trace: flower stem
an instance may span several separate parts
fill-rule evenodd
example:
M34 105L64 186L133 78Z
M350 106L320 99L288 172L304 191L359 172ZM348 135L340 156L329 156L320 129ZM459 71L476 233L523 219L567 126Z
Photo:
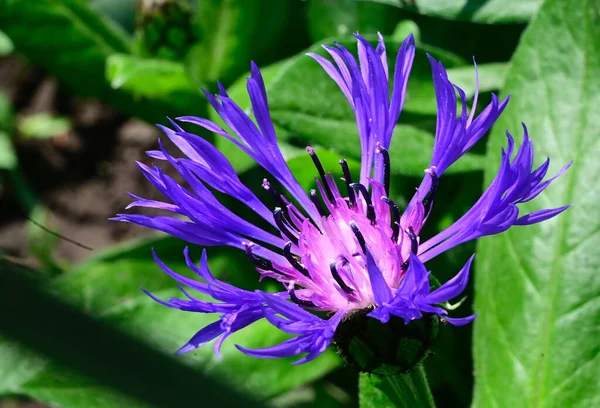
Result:
M385 406L392 406L400 408L435 408L435 404L429 387L424 369L422 365L416 366L407 373L384 377L374 374L370 374L364 373L360 375L359 386L359 399L361 408L371 408Z

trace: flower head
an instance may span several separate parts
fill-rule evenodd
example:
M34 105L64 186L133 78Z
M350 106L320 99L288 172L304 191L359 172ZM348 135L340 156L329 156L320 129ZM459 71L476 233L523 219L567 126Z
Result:
M430 57L438 108L434 151L424 179L404 211L389 197L391 159L388 151L393 130L401 112L415 51L413 36L408 37L397 52L391 95L388 90L389 75L385 45L380 35L376 48L358 34L358 61L344 46L324 47L333 61L310 53L340 88L355 113L362 152L359 180L354 180L346 160L339 160L345 188L340 192L332 174L325 171L314 148L306 147L318 174L317 191L305 192L296 180L279 149L269 112L265 87L259 69L253 64L247 84L255 122L231 99L221 85L218 96L205 92L209 102L231 131L203 118L181 117L176 120L195 124L227 139L251 157L285 188L285 193L276 192L270 180L265 179L261 186L272 194L274 204L266 205L239 179L229 161L212 144L172 123L172 128L160 127L185 156L174 157L163 148L148 153L152 158L170 163L186 182L184 187L157 168L138 163L143 174L165 196L165 202L137 198L129 205L162 209L178 217L121 214L115 219L157 229L200 246L229 246L244 250L262 278L273 278L282 284L280 293L248 292L218 280L208 271L206 250L197 267L185 251L187 266L199 276L199 281L176 274L155 255L158 265L179 283L195 291L212 297L214 301L199 300L181 286L185 299L153 299L166 306L192 312L219 314L218 320L197 332L179 352L188 352L216 338L216 353L227 336L263 318L295 337L278 345L261 350L238 349L249 355L267 358L306 354L298 363L315 359L334 339L340 322L358 313L387 324L394 316L406 325L425 316L438 316L452 325L468 324L475 316L448 318L448 301L460 295L467 285L472 258L454 278L431 291L430 276L423 263L458 244L503 231L514 225L526 225L546 220L565 210L567 206L519 216L519 204L535 198L562 172L544 182L549 160L533 171L533 148L525 127L524 140L513 159L514 141L509 134L498 175L471 210L446 230L423 242L420 233L432 210L438 184L446 169L467 152L491 127L509 102L493 95L491 103L475 116L477 93L469 113L464 92L450 82L442 64ZM266 229L250 223L221 204L210 189L230 195L253 210L271 226ZM457 92L463 109L457 115Z

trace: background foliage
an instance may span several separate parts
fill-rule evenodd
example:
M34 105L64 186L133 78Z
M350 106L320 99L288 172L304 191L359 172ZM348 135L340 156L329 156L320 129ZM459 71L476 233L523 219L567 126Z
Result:
M401 205L409 199L429 161L435 128L436 106L426 52L443 61L451 78L472 98L475 90L473 56L477 58L484 103L494 91L513 99L491 133L444 176L432 221L423 233L429 237L459 217L477 198L497 170L506 129L519 139L522 121L528 125L539 163L547 156L552 157L551 173L572 159L575 163L561 181L526 209L575 204L566 214L539 226L521 228L453 250L427 265L440 281L449 278L477 248L474 283L464 309L473 308L479 315L473 327L444 328L434 354L424 364L437 407L600 407L600 351L599 190L595 182L600 144L600 8L599 0L306 0L0 0L0 72L18 71L18 75L0 74L0 121L0 193L2 197L0 287L0 406L12 407L32 401L54 407L179 406L185 404L251 404L284 407L380 407L405 405L361 378L344 368L333 351L306 365L292 366L285 360L255 360L236 351L233 344L262 348L281 340L282 334L267 324L256 324L235 335L217 360L209 346L183 357L171 357L178 346L212 318L173 312L151 301L139 289L140 285L165 298L178 290L150 259L151 246L176 270L186 272L181 251L186 244L163 235L146 235L128 240L116 233L97 245L94 253L71 257L63 248L70 245L26 220L35 220L74 237L83 245L109 230L105 218L120 210L128 198L117 174L130 174L144 150L155 148L155 134L149 146L138 143L134 126L132 146L125 148L121 137L127 124L166 123L166 116L197 115L219 120L208 108L201 89L215 90L219 79L234 99L249 112L245 83L251 59L263 70L277 134L289 165L305 188L313 186L314 171L303 147L316 144L326 168L337 169L338 158L360 159L354 116L337 87L305 52L322 52L320 46L336 40L354 50L353 31L373 39L378 31L385 35L390 59L407 33L414 33L418 48L404 108L392 143L394 199ZM242 255L226 250L209 250L214 273L250 290L258 285L255 272ZM224 139L213 141L230 159L248 186L259 191L263 172ZM89 203L103 207L101 220L94 225L84 216L76 217L76 229L61 228L60 197L83 215ZM58 90L49 109L31 109L46 80ZM49 150L68 161L64 172L46 172L46 156L31 153ZM85 121L80 109L96 100L112 113ZM78 186L91 184L111 185L117 198L101 187L87 197ZM140 179L128 177L127 188L135 192L144 187ZM74 134L80 146L69 151ZM126 156L121 168L112 159Z

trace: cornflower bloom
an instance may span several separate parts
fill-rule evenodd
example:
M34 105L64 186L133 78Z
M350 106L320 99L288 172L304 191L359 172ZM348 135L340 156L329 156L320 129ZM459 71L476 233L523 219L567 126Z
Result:
M476 317L448 317L448 302L466 289L473 256L454 278L431 291L430 276L423 263L461 243L504 231L512 226L534 224L554 217L569 206L520 215L518 205L533 199L569 166L565 166L557 175L544 181L550 160L533 170L533 147L524 125L524 138L518 150L510 133L497 176L473 207L453 225L422 243L420 233L432 210L438 182L446 170L481 139L509 103L492 95L491 103L475 116L478 88L469 113L465 93L450 82L442 64L429 56L438 108L434 150L422 183L403 212L389 196L391 159L388 148L405 99L408 79L415 53L414 37L410 36L401 44L395 63L391 96L388 90L389 77L385 44L381 35L376 48L357 33L358 61L343 45L323 46L333 61L315 54L310 54L340 88L355 114L362 154L359 180L353 180L346 160L339 160L346 188L340 192L331 173L326 173L313 147L306 147L318 173L317 191L304 192L282 157L270 116L265 87L259 70L253 63L247 85L255 122L231 99L220 84L218 96L205 92L208 100L231 132L206 119L187 116L176 118L180 122L192 123L231 141L264 168L290 195L278 193L267 178L261 186L270 192L277 206L271 210L239 179L229 161L212 144L182 129L174 120L171 128L159 126L185 157L175 158L160 143L160 150L149 152L150 157L173 165L188 185L183 187L159 168L137 163L146 178L166 197L166 203L132 196L136 200L127 207L147 207L169 211L177 217L121 214L116 219L162 231L199 246L232 246L245 252L262 278L272 278L283 284L280 293L242 290L215 278L208 269L206 249L198 265L184 252L188 267L200 277L197 281L174 272L154 254L157 264L178 282L215 300L200 300L181 286L185 298L162 300L147 292L150 297L165 306L190 312L218 314L216 321L197 332L177 353L185 353L213 340L216 354L227 337L264 317L277 328L296 336L269 348L251 350L237 346L243 353L260 358L288 357L306 354L295 363L304 363L317 357L331 344L340 323L358 315L387 323L394 317L405 326L419 318L436 316L453 325L465 325ZM271 225L267 229L251 224L221 204L209 187L239 200ZM458 115L457 93L463 108Z

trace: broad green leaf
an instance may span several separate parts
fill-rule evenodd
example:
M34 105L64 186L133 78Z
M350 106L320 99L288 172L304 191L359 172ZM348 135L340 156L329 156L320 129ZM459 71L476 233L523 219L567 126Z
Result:
M308 4L308 27L312 40L316 41L332 37L342 38L359 31L362 35L381 33L386 34L393 31L400 17L400 11L388 5L352 0L311 0Z
M522 120L528 125L538 164L548 155L552 160L550 175L570 160L574 161L572 167L539 197L523 206L523 213L568 204L575 205L554 219L534 226L516 227L498 237L486 238L480 242L475 284L476 290L475 352L476 374L475 407L557 407L586 408L600 405L600 363L598 346L600 305L600 253L597 249L600 244L599 184L589 179L600 171L598 163L600 124L600 4L595 0L583 0L576 5L564 0L547 0L525 33L515 54L506 80L505 91L514 97L491 135L486 180L490 181L498 169L501 147L507 144L503 133L507 128L520 138Z
M163 298L181 296L172 280L155 265L150 253L150 247L154 247L163 260L176 271L189 275L185 266L182 251L183 243L170 237L159 237L110 250L54 281L53 290L62 297L93 316L98 316L135 337L170 354L174 352L199 329L216 320L216 316L180 312L155 303L139 290L140 285ZM233 344L241 344L250 348L266 347L285 340L286 335L265 321L252 325L232 337L222 349L223 360L215 357L210 345L178 358L183 362L225 381L232 386L259 398L270 398L318 378L338 365L340 359L332 352L328 352L313 363L295 367L289 364L294 360L262 360L245 356L235 348ZM102 388L53 364L20 386L22 392L53 404L65 407L79 407L83 401L94 398L98 407L110 407L123 396L109 392L103 393ZM240 251L233 253L210 249L209 256L214 274L229 282L248 288L256 287L257 275L247 259L240 262ZM54 385L53 378L71 377L62 385ZM197 250L193 257L198 257Z
M162 120L166 115L178 114L167 106L152 101L136 100L129 94L112 89L105 77L105 64L108 57L117 53L129 53L131 49L129 39L115 24L92 11L84 0L68 0L58 1L44 0L32 2L24 0L0 0L0 25L13 42L16 50L57 78L77 95L92 96L111 104L123 112L154 122ZM191 106L188 111L202 111L196 106Z
M67 408L71 407L100 408L115 407L150 408L151 406L140 401L124 395L108 387L99 385L93 381L66 369L57 362L46 366L45 373L51 373L51 375L39 375L27 383L20 392L37 401L55 407Z
M33 352L24 348L13 341L5 339L0 337L0 367L3 367L0 371L0 396L8 394L17 394L21 392L21 385L43 370L47 363L46 360L38 356Z
M508 63L488 63L486 64L478 64L477 67L479 78L479 91L482 93L501 90L504 84L505 78L509 68ZM462 89L466 94L467 98L473 98L476 88L476 75L474 66L470 65L466 66L453 68L448 70L448 74L451 81Z
M338 157L350 158L360 162L360 147L358 143L359 139L356 122L347 120L338 120L323 118L316 118L312 115L283 110L272 110L271 114L278 125L298 139L307 144L318 144L338 153ZM428 166L433 149L434 139L431 133L410 125L396 125L390 149L390 153L393 157L392 172L396 174L415 175L422 175L424 170ZM482 169L484 164L484 156L468 154L452 167L449 173Z
M290 11L292 6L292 2L276 0L217 0L213 1L198 1L196 10L197 16L197 22L201 43L193 47L187 58L187 67L192 77L198 82L213 85L217 81L221 81L226 84L230 83L241 74L248 70L249 60L258 60L266 54L273 54L275 46L279 45L280 33L285 29Z
M359 387L359 398L360 408L436 408L427 381L424 368L421 366L416 366L409 373L386 377L364 373L360 374Z
M362 0L396 6L411 11L426 15L454 20L470 21L480 23L494 24L505 23L519 23L526 22L534 16L542 3L542 0L455 0L451 1L445 0Z
M169 105L172 115L181 115L196 110L198 106L202 106L206 104L205 98L201 95L200 91L189 79L182 64L166 60L152 59L147 59L121 54L110 56L107 61L106 76L113 89L121 89L133 95L136 100L160 101L163 105Z
M66 134L72 127L70 119L68 117L58 116L45 112L39 113L23 117L18 121L17 126L20 136L26 139L47 139Z

